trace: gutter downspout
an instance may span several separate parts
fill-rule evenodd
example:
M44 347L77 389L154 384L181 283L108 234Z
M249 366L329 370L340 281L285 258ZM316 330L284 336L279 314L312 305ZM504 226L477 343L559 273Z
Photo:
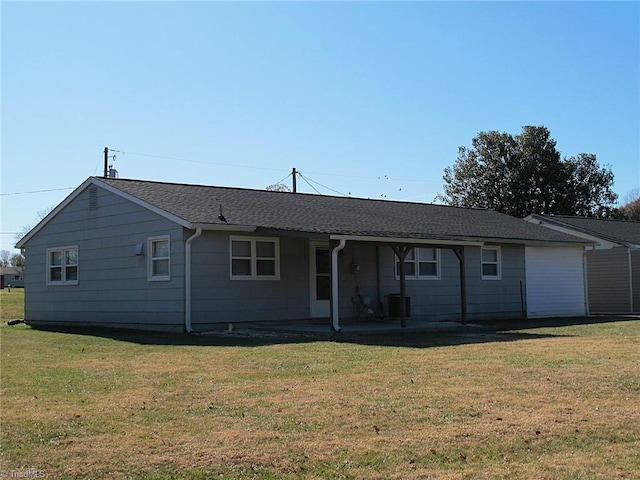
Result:
M186 333L194 333L191 322L192 318L191 297L192 277L191 256L192 252L191 247L192 242L202 234L202 227L198 227L193 235L186 240L185 245L185 318L184 322Z
M585 308L585 312L587 316L590 316L589 293L588 270L588 247L584 247L583 252L583 278L584 286Z
M633 266L631 254L631 249L628 244L626 247L628 259L629 279L629 284L630 306L630 314L634 313L634 301L633 278Z
M331 307L332 329L336 332L340 332L341 328L339 322L339 300L338 277L338 254L344 247L346 243L346 239L340 239L339 243L332 251L331 278Z

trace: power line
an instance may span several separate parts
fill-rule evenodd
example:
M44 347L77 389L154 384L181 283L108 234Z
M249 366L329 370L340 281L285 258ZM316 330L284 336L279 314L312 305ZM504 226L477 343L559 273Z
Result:
M175 160L193 163L212 165L225 166L231 167L251 169L259 170L278 171L283 170L279 168L267 167L260 167L244 165L216 162L207 161L190 159L178 157L164 156L159 155L130 152L121 151L122 154L135 155L139 156L163 159L170 160Z
M343 196L348 196L350 195L338 191L319 183L319 182L313 180L308 178L305 176L300 172L298 172L299 176L305 180L310 187L314 189L317 193L320 193L314 186L309 183L312 182L321 187L325 189Z
M20 192L4 193L0 193L0 196L4 196L21 195L28 194L43 193L56 191L71 190L75 189L77 187L67 187L63 188L50 189L42 190L28 191Z
M320 192L310 183L308 179L299 172L298 171L299 176L317 193L320 194Z
M133 152L127 152L120 149L119 153L139 156L169 160L175 160L193 163L233 167L259 170L278 171L282 170L281 168L267 167L261 167L228 163L199 160L185 158ZM353 175L347 174L319 172L309 172L311 175L315 175L372 180L385 180L430 183L441 183L442 180L430 180L411 178L391 178L386 175L374 176ZM111 151L118 151L116 150L108 149ZM284 181L289 175L283 179Z
M327 173L315 172L309 172L310 174L315 175L328 176L348 178L363 179L372 180L382 180L401 181L423 183L441 183L443 180L429 180L413 178L408 179L406 178L398 178L388 177L387 175L375 176L350 175L348 174Z
M275 184L281 184L287 179L292 176L292 173L289 173L289 174L278 182Z

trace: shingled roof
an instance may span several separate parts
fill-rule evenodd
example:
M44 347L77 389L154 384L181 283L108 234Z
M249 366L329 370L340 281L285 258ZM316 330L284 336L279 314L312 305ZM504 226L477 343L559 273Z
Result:
M640 222L628 220L600 219L574 216L548 215L535 214L530 216L562 227L573 229L605 240L624 245L640 245Z
M264 229L325 234L417 239L488 241L503 241L529 244L540 243L585 244L585 240L535 225L526 221L490 210L462 208L430 204L282 192L211 186L93 177L89 181L98 185L105 184L112 188L179 219L190 225L223 225L248 226ZM221 207L226 223L219 219Z

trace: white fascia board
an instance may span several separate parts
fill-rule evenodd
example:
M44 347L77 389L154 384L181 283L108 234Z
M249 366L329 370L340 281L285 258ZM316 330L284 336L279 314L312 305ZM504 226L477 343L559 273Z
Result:
M545 246L584 247L592 245L595 243L586 240L581 242L576 238L576 242L541 241L522 239L510 239L492 238L461 240L435 239L418 239L399 237L362 236L354 235L346 235L334 234L330 236L330 240L339 240L344 239L348 241L373 242L380 243L400 243L413 244L436 245L467 246L476 246L480 247L489 243L494 244L515 244L533 246Z
M527 239L515 240L510 240L496 239L491 241L493 243L516 244L528 246L541 247L582 247L582 248L596 245L598 243L587 240L583 241L578 240L574 242L553 241L531 240Z
M480 241L454 240L440 239L422 239L399 237L362 236L360 235L347 235L333 234L329 236L331 240L340 240L365 242L386 243L399 243L427 245L440 245L463 246L483 246L486 242Z

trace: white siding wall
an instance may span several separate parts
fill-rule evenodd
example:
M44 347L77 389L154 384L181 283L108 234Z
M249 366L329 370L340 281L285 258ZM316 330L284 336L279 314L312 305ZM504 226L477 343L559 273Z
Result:
M526 279L527 313L530 318L565 316L581 316L586 315L583 258L583 249L579 247L526 247L525 253L526 261Z

